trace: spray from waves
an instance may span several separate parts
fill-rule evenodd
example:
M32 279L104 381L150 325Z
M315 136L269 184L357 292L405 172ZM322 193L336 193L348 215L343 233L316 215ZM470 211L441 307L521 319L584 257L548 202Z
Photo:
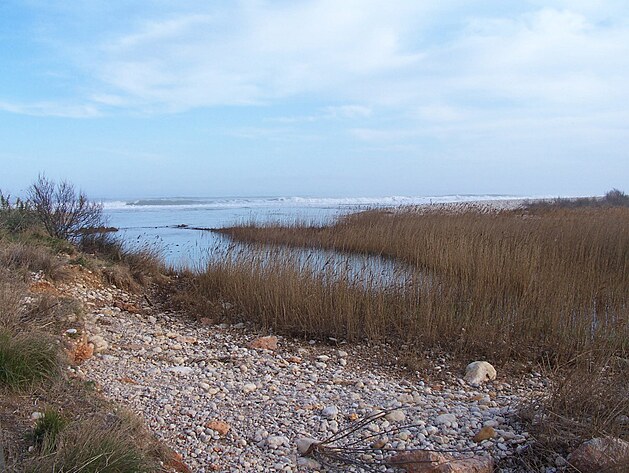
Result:
M435 196L399 196L332 198L292 197L210 198L155 198L124 201L117 200L103 201L103 205L106 210L140 210L176 208L185 209L220 209L253 208L311 207L330 208L355 207L384 207L438 203L481 201L513 199L522 198L518 196L485 194L486 195L457 195Z

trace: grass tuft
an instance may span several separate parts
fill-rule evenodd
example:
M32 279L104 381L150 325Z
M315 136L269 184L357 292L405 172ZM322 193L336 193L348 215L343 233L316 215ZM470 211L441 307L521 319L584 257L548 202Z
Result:
M21 333L15 334L4 328L0 328L0 385L16 390L31 386L55 374L59 368L59 347L47 337L39 334L29 333Z
M28 437L40 450L42 453L47 454L54 452L57 448L60 435L68 423L67 419L58 411L53 409L46 409L42 417L37 420L33 430Z
M110 414L104 418L94 419L89 422L84 422L68 428L61 433L58 443L58 447L54 455L44 455L34 459L25 470L30 473L49 471L64 473L150 473L160 470L155 461L155 452L150 450L152 442L142 438L145 436L137 422Z

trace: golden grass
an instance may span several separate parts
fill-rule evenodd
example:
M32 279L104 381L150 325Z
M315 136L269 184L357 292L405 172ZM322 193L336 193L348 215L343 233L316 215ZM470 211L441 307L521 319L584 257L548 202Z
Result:
M366 337L435 345L455 351L504 359L510 358L536 360L542 357L554 363L595 348L602 342L625 354L629 346L629 208L607 208L551 211L532 213L519 211L488 214L469 212L463 214L371 211L348 216L328 227L264 225L246 225L222 231L241 241L324 248L389 257L409 265L416 274L415 284L384 290L375 282L366 288L341 275L333 281L312 269L305 271L300 260L281 250L262 264L253 248L237 257L211 263L197 283L197 296L212 297L216 294L239 305L244 312L262 323L310 335L324 335L354 339Z

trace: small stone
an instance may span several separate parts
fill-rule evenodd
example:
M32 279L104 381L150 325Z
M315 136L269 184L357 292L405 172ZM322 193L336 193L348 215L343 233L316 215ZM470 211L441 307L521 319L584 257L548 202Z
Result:
M39 419L44 417L44 414L41 412L36 411L31 414L31 420L33 420L35 421Z
M320 443L319 441L311 438L305 437L296 439L296 445L298 450L301 455L305 455L309 454L316 445Z
M91 335L88 340L93 346L94 353L101 353L105 351L109 348L109 346L107 342L102 336L98 335Z
M302 468L315 470L319 470L322 468L321 467L320 463L315 460L315 459L303 457L299 457L297 460L297 465Z
M430 451L416 450L418 451L407 452L395 455L391 460L390 464L399 466L405 469L409 473L493 473L493 461L491 457L485 456L472 456L461 458L457 458L449 454Z
M270 436L266 439L266 443L268 447L272 449L276 449L282 446L287 446L289 445L289 441L287 437L283 436Z
M479 432L474 435L473 440L474 442L479 443L485 440L491 439L496 437L496 432L494 428L490 426L484 426Z
M267 336L263 337L259 337L249 343L249 347L255 349L260 349L273 351L278 349L278 338L274 336Z
M406 416L404 412L404 411L398 409L387 413L385 416L386 419L391 422L402 422L405 420Z
M168 369L169 371L179 375L184 375L182 376L190 375L193 371L193 369L189 367L180 366L176 366Z
M439 425L446 424L451 424L455 422L456 422L456 416L453 414L441 414L435 418L435 424Z
M257 388L256 384L252 383L248 383L244 385L242 389L245 394L250 393L256 390Z
M389 441L388 437L385 436L375 441L371 446L372 448L376 449L380 449L384 448Z
M207 422L206 427L218 433L219 435L224 436L228 433L230 429L230 425L227 423L223 421L219 421L213 420L215 421Z
M338 416L339 412L339 409L335 406L327 406L329 407L325 407L322 411L322 415L328 419L334 419Z
M568 456L567 460L570 465L582 473L592 473L606 471L627 471L622 469L629 464L629 442L616 438L594 438L582 444Z

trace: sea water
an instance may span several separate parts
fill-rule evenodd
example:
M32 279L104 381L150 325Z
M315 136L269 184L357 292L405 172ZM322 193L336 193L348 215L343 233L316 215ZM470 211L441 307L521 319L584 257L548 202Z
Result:
M486 195L451 195L447 196L352 198L257 197L213 198L155 198L103 201L104 211L109 225L119 229L119 235L129 248L138 248L149 246L158 249L166 261L174 267L199 267L213 254L219 254L233 244L227 237L209 230L231 226L252 221L257 223L306 221L315 224L327 224L342 215L371 208L397 207L429 204L510 199L514 196Z

